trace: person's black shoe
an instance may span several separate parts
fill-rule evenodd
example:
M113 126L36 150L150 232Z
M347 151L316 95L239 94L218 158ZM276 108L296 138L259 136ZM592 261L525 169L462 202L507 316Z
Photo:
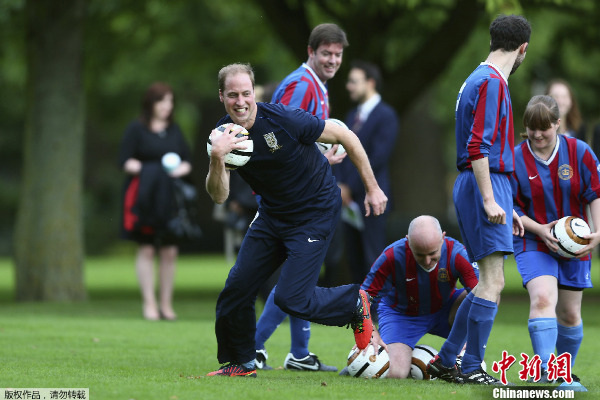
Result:
M333 372L337 372L338 368L334 366L329 366L321 362L315 354L311 353L305 357L301 359L296 359L291 352L286 357L284 364L284 368L287 370L317 371Z
M256 369L248 369L241 365L232 363L229 363L218 370L208 373L207 376L223 376L250 377L257 378Z
M350 325L353 330L357 347L361 350L365 349L370 343L373 331L373 323L370 311L372 297L364 290L360 288L359 292L359 296L354 318L350 324Z
M501 381L494 377L490 375L481 368L479 368L471 372L467 373L462 372L461 368L457 368L457 375L454 381L455 383L464 384L469 384L492 385L504 385ZM508 383L506 385L512 385L514 384Z
M556 380L550 380L548 376L548 371L543 369L541 371L540 379L537 381L534 380L534 377L530 377L527 381L527 383L547 384L553 384L557 382Z
M580 378L575 375L576 374L571 374L572 381L571 383L567 383L564 379L565 378L558 378L556 382L560 382L560 385L554 389L557 390L568 390L582 392L588 392L587 388L580 383Z
M426 369L427 373L432 377L443 380L447 382L454 383L456 379L458 373L456 365L452 367L447 367L442 364L440 356L436 355L428 364Z
M256 350L255 363L255 365L257 369L266 370L273 370L273 367L270 366L266 364L266 360L268 359L268 355L265 349L260 349L262 350Z

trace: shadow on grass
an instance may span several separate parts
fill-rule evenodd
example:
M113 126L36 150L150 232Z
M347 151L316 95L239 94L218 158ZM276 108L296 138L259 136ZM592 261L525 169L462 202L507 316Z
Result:
M138 288L121 288L117 289L103 288L96 288L88 290L88 298L91 300L140 300L140 292ZM196 290L185 288L187 289L176 289L174 295L175 301L180 300L190 300L205 301L216 300L221 290L222 289L208 289Z
M96 301L97 300L140 300L140 295L139 288L133 287L108 288L104 287L99 288L97 287L87 289L88 300ZM174 294L175 300L188 300L205 301L216 300L222 289L221 287L195 289L187 287L185 288L176 288ZM528 299L528 295L525 289L512 288L503 292L501 301L523 301ZM600 290L593 288L584 290L583 302L592 301L597 302L600 298ZM9 291L0 291L0 303L13 302L15 297L13 289Z
M106 288L95 288L87 290L87 302L118 301L140 301L140 293L138 288L120 288L116 289ZM182 289L177 289L174 294L174 301L190 301L205 302L216 301L221 289L204 289L200 290ZM0 292L0 304L7 303L16 303L14 291L6 292Z

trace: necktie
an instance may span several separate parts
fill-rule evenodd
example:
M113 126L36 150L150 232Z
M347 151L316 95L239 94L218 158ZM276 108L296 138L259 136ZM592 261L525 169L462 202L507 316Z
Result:
M353 132L357 132L362 126L363 122L361 118L361 112L360 108L358 108L353 122L352 129Z

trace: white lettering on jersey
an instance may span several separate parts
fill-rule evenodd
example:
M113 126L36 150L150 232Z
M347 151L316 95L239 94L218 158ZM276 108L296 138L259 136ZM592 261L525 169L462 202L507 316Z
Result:
M462 95L462 93L465 87L467 82L465 81L461 87L459 91L456 103L455 112L455 114L458 110L459 103Z

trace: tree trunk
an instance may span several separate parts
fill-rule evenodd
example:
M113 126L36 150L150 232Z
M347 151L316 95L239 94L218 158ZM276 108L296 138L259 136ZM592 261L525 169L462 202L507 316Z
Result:
M84 129L84 91L82 79L83 35L84 0L31 0L26 3L27 44L27 109L26 113L23 180L15 232L16 295L17 301L60 301L81 300L86 297L83 275L84 252L82 210L82 193Z

